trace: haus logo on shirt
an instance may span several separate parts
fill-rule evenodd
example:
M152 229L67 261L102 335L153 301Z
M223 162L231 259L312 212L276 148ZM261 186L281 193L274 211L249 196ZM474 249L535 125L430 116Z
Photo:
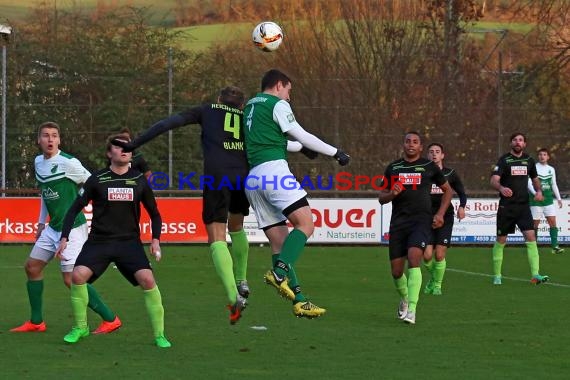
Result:
M133 201L134 199L134 189L132 188L108 188L108 200L111 201Z
M443 190L441 188L434 184L432 184L431 191L430 193L433 194L443 194Z
M421 184L421 173L399 173L399 180L402 184L407 185L417 185Z
M527 175L527 166L511 166L511 174L512 176Z

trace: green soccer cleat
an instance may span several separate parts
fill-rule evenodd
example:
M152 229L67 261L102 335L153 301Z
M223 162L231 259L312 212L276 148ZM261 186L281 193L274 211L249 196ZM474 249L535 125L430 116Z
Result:
M441 287L439 287L435 286L433 289L431 294L436 296L440 296L442 295L442 291Z
M552 251L553 254L560 254L564 253L564 248L559 247L561 246L557 246L553 248Z
M434 288L435 287L435 283L433 279L431 277L430 279L426 284L426 285L424 289L424 294L433 294Z
M87 328L73 327L71 331L66 335L63 338L65 342L72 344L76 343L82 338L89 336L90 333L89 328Z
M303 302L296 302L293 306L293 314L299 318L303 317L306 318L311 319L322 316L326 313L326 309L319 307L308 300Z
M155 338L155 343L157 347L162 348L169 348L172 346L170 342L163 336L165 335L162 335Z
M500 276L493 276L493 285L502 285L502 277Z
M270 285L277 289L279 294L283 297L288 299L292 301L295 299L295 295L288 285L288 277L279 278L273 270L270 270L265 273L264 278L265 282Z
M542 283L549 281L549 276L545 275L544 276L540 275L536 275L532 277L530 281L533 284L538 285Z

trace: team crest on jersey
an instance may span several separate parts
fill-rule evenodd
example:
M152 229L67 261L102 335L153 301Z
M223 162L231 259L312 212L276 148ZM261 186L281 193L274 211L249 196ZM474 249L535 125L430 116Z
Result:
M52 164L52 169L51 167L50 171L52 174L56 173L58 168L58 164Z
M399 173L399 182L400 182L405 185L417 185L421 184L421 173Z
M520 176L527 175L527 166L511 166L511 175L514 176Z
M108 200L111 201L133 201L134 199L134 189L132 188L108 188Z
M58 192L54 191L50 188L48 186L48 188L43 190L42 193L42 198L45 200L52 200L60 198Z

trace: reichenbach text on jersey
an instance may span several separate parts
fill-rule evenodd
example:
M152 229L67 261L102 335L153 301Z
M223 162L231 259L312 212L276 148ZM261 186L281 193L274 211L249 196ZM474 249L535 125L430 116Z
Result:
M243 114L243 111L237 108L231 107L227 105L218 103L214 103L216 104L211 104L211 108L214 109L220 109L234 113L241 114Z

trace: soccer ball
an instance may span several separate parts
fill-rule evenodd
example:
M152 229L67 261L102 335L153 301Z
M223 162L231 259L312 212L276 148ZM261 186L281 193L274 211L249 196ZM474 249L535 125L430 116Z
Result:
M258 24L253 30L252 35L252 39L255 46L261 50L268 52L274 51L278 49L281 44L283 40L283 34L282 30L279 25L273 22L267 21Z

